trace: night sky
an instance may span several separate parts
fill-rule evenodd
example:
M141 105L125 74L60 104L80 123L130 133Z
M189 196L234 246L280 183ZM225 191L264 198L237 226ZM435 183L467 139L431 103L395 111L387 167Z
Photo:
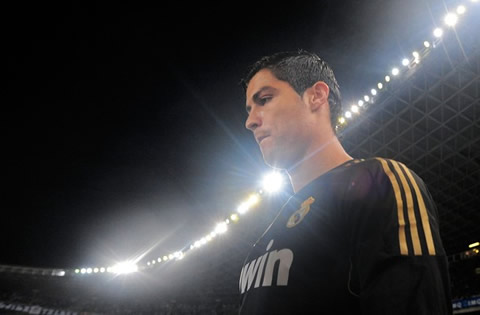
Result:
M38 4L34 5L23 3L5 8L4 13L8 17L3 46L7 68L6 96L2 102L2 218L0 263L26 266L70 268L85 265L99 265L126 258L159 242L155 250L162 254L177 249L212 229L217 221L225 218L249 192L255 190L262 173L267 171L253 137L243 126L246 118L244 95L239 83L248 65L260 57L281 50L306 49L317 53L333 66L343 94L344 103L353 102L414 48L419 47L438 21L433 18L445 9L439 1L297 1L290 6L276 2L268 4L225 1L214 5L206 2L162 4L155 6L132 5Z

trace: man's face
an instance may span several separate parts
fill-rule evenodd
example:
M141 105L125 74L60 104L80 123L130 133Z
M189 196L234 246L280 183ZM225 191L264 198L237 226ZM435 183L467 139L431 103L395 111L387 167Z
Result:
M310 131L311 124L308 107L300 95L287 82L279 80L266 68L257 73L249 82L246 93L246 107L249 114L246 123L246 128L252 131L259 146L266 163L274 168L288 169L297 163L308 153L308 149L312 142L312 135Z

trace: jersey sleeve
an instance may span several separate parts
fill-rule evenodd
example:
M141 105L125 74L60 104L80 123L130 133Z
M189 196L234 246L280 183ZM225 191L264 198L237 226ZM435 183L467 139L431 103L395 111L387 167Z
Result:
M351 180L344 198L348 205L349 212L348 225L350 229L351 267L348 286L351 294L356 295L360 302L363 314L451 314L450 283L448 273L448 262L440 237L436 207L429 192L422 180L404 165L395 160L379 159L364 162L366 167L358 167Z

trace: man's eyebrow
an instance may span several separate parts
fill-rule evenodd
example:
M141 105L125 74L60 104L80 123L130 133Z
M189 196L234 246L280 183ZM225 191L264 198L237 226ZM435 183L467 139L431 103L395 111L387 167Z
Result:
M260 99L260 94L265 91L270 90L277 90L273 87L269 86L262 86L252 97L252 98L255 103L258 103ZM247 102L246 107L247 112L249 112L251 108L251 107Z
M257 102L259 100L260 96L261 93L267 90L274 90L276 89L270 86L264 86L260 88L252 97L255 102Z

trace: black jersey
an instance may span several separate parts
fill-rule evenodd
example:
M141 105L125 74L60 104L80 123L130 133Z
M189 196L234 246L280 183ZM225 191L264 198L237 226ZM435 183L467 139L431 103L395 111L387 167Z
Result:
M393 160L376 158L367 160L351 160L327 172L300 190L288 200L272 223L252 248L242 268L239 283L241 298L240 314L410 314L451 314L450 288L447 259L440 238L436 207L425 185L417 175L403 164Z

